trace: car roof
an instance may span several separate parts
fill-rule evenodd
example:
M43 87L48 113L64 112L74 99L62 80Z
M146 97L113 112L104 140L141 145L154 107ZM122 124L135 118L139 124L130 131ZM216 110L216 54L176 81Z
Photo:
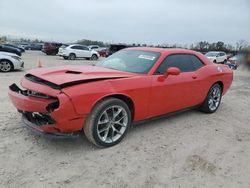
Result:
M74 46L81 46L88 47L86 45L78 44L73 44L69 45L69 47Z
M209 52L214 53L226 53L222 51L210 51L206 53L211 53Z
M163 54L172 53L186 53L191 54L198 53L198 52L191 50L179 48L165 48L149 47L132 47L130 48L126 48L123 50L138 50L143 51L154 52L158 52Z

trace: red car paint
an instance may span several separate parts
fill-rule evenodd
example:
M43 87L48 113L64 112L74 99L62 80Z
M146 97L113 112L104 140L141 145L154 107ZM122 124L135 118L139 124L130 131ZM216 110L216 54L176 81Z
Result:
M130 48L124 50L137 50L157 52L161 54L159 58L151 69L147 74L138 74L119 71L100 67L90 66L64 66L52 68L40 68L29 71L28 74L36 77L36 80L30 80L27 76L22 79L21 84L23 88L43 94L50 97L49 99L32 96L9 89L9 97L16 108L23 113L26 112L37 112L49 115L54 121L54 123L35 126L35 128L43 132L56 133L69 133L82 130L86 118L91 112L98 101L110 96L118 97L131 102L133 121L138 121L161 115L201 104L205 99L210 88L215 83L220 81L223 85L223 95L228 90L232 82L233 77L233 73L226 65L214 64L201 54L190 50L178 49L142 48ZM172 54L192 54L199 58L205 65L196 71L192 72L184 72L175 77L171 75L166 78L162 75L154 75L155 71L165 58ZM58 106L52 109L48 109L48 105L56 101L60 102ZM40 79L47 82L42 84Z

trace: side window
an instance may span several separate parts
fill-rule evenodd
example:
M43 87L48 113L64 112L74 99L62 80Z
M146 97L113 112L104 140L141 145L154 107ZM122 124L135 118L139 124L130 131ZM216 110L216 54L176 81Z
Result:
M181 54L177 54L175 55L171 55L166 58L161 64L158 69L157 68L156 74L164 74L166 70L170 67L176 67L180 69L182 73L183 72L187 72L194 71L191 58L189 58L189 55Z
M86 50L89 51L89 48L84 46L82 46L82 50Z
M196 57L197 56L191 55L190 56L190 57L192 61L194 69L196 70L200 68L204 65L201 61L201 60Z
M79 46L72 46L71 49L81 49L81 47Z

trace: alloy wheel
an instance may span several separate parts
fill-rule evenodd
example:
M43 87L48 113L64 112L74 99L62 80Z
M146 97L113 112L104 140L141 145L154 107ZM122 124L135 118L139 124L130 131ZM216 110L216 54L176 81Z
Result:
M217 109L220 103L221 97L221 91L220 87L214 87L210 93L208 101L208 106L211 111L213 111Z
M101 140L105 143L112 143L116 141L125 133L127 128L128 128L128 115L125 109L121 106L117 105L113 105L113 106L106 108L101 114L97 123L97 134L100 140Z
M10 62L6 61L1 61L0 64L0 70L4 72L9 72L11 69L12 68Z

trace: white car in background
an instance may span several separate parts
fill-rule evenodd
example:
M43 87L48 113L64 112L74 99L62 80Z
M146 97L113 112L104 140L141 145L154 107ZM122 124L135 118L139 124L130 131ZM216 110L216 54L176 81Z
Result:
M75 60L77 58L85 58L89 60L98 60L99 56L99 53L95 51L90 49L86 46L77 44L73 44L66 47L61 47L59 50L58 55L63 57L64 59Z
M13 70L22 69L23 69L24 63L21 58L22 57L17 56L16 54L5 52L0 52L0 71L3 72L9 72Z
M213 62L216 63L226 64L227 62L227 56L225 52L215 51L211 51L205 54L205 56Z

